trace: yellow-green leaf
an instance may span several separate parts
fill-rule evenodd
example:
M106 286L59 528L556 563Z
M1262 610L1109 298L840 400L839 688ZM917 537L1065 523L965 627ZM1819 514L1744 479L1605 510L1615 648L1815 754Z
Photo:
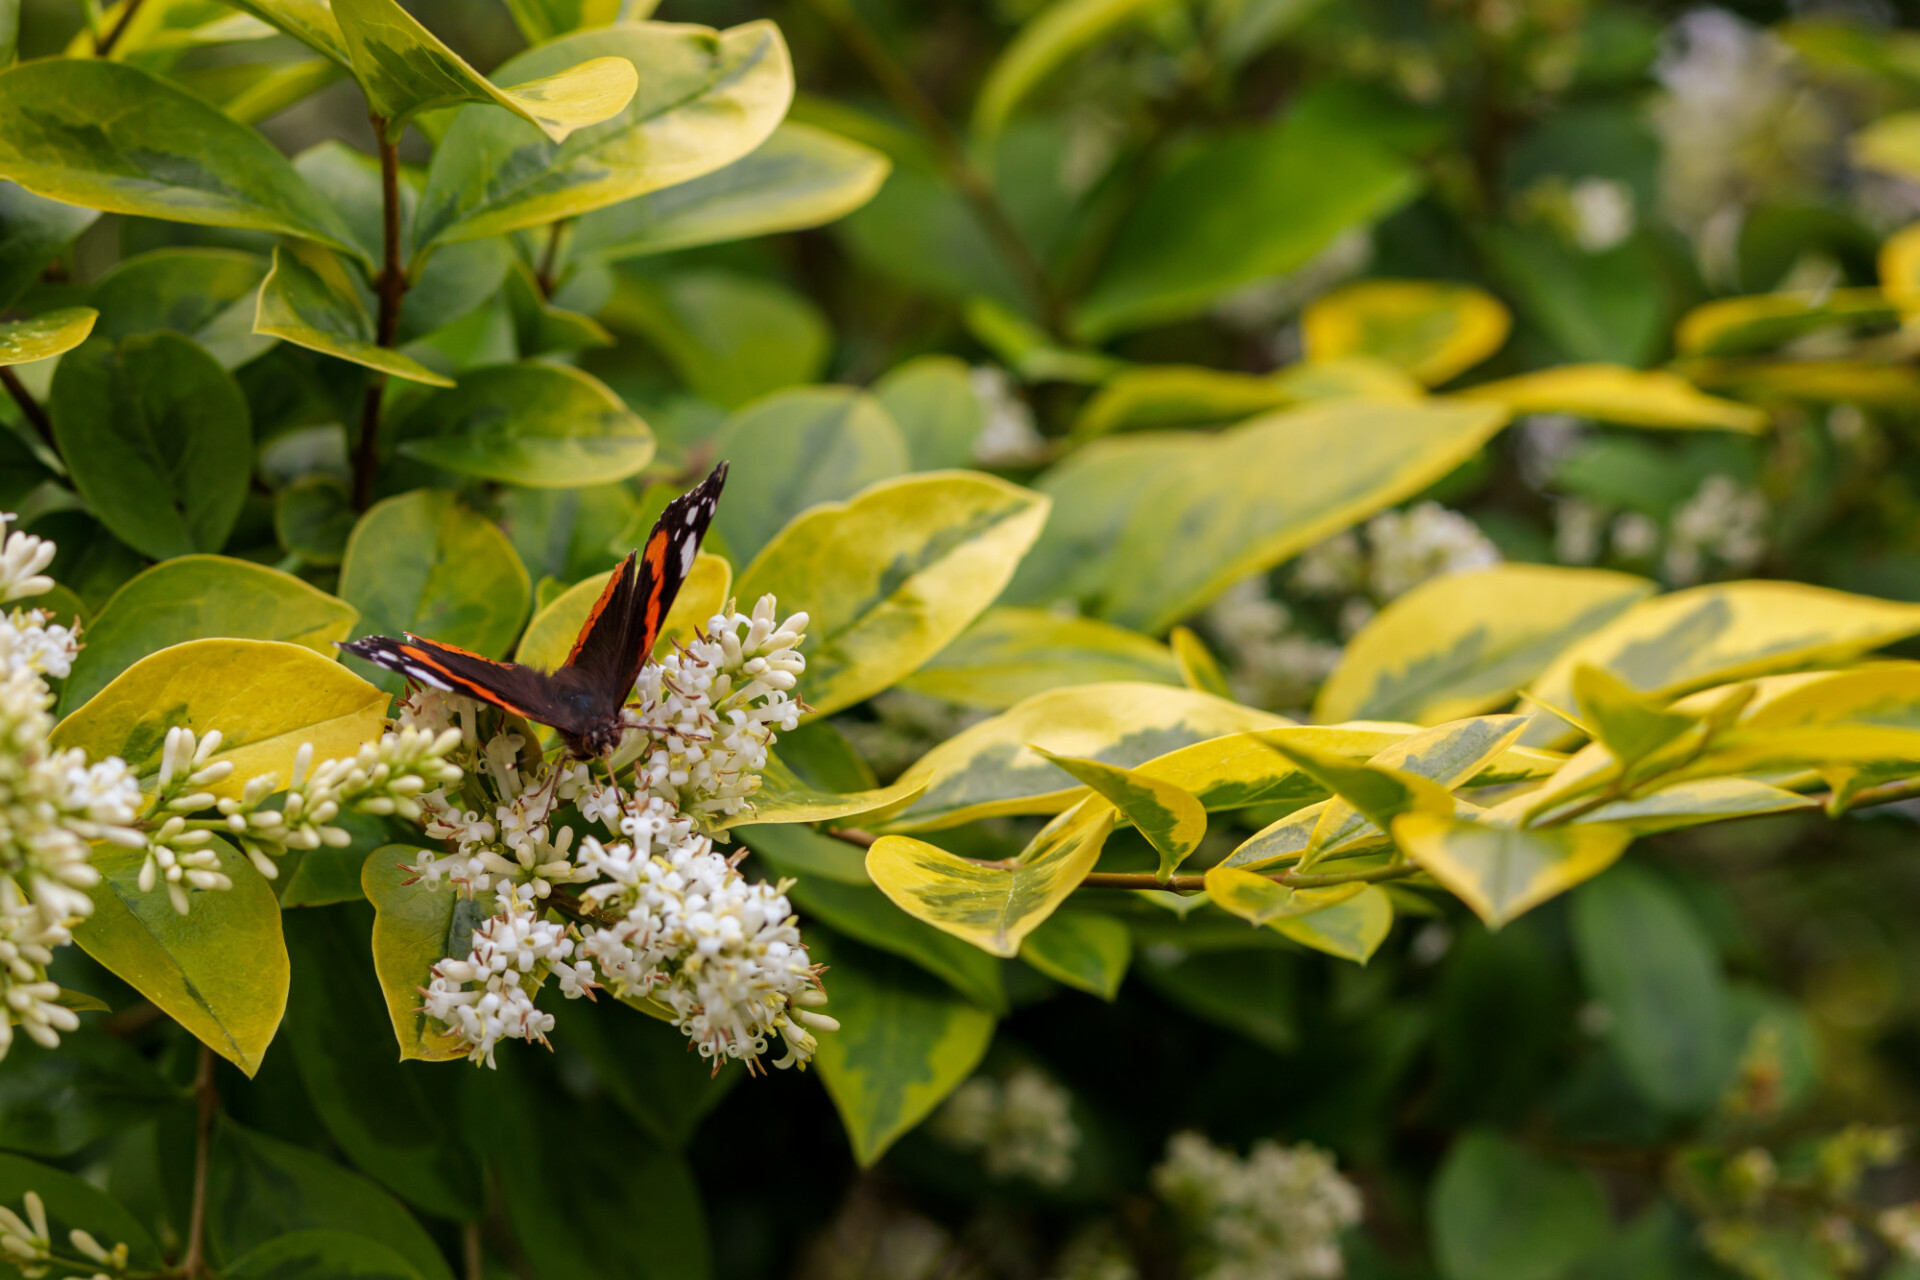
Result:
M1734 725L1716 736L1710 749L1679 772L1683 776L1824 769L1911 762L1920 774L1920 664L1889 663L1801 678L1752 701L1751 709ZM1682 710L1690 708L1691 699L1679 704Z
M1478 385L1459 393L1464 398L1491 400L1505 405L1513 414L1566 413L1613 423L1643 427L1717 429L1750 433L1764 432L1769 420L1763 410L1703 393L1679 374L1658 370L1638 370L1608 363L1561 366Z
M103 879L93 893L95 912L73 929L75 940L85 952L251 1078L256 1073L282 1019L289 989L290 968L281 926L280 908L269 885L224 838L213 841L222 871L234 882L230 890L193 893L191 914L176 914L164 889L143 893L137 884L144 855L119 851L102 853L93 860Z
M558 144L579 128L601 122L621 111L634 96L639 74L626 58L600 57L502 89L472 68L394 0L333 0L333 13L343 35L355 75L365 92L373 114L385 121L389 137L397 139L404 123L417 112L468 102L494 104L526 120ZM512 63L501 71L512 76Z
M1571 679L1572 692L1587 729L1625 768L1662 749L1699 723L1700 717L1668 709L1668 699L1645 696L1601 668L1583 664L1576 668Z
M329 0L227 0L236 8L268 23L319 52L343 69L351 70L351 59L346 42Z
M514 660L547 671L562 665L610 579L612 570L593 575L569 588L532 618L520 640ZM724 558L701 552L687 576L662 628L656 647L656 653L675 642L686 642L696 627L704 628L708 620L726 606L732 581L731 566Z
M1445 814L1405 813L1393 822L1393 838L1413 861L1462 900L1494 929L1542 902L1599 873L1614 862L1633 839L1631 829L1590 822L1548 828L1524 828L1461 820Z
M360 883L376 912L371 944L375 966L402 1060L445 1061L465 1056L464 1044L421 1011L421 990L430 982L432 967L450 954L456 912L463 900L449 881L433 887L418 881L408 864L422 852L418 848L386 844L366 857ZM468 899L466 927L469 931L480 918Z
M1214 903L1230 913L1257 926L1265 926L1281 919L1316 912L1356 897L1366 886L1359 882L1323 888L1293 888L1254 872L1218 864L1204 876L1206 890Z
M738 593L744 601L775 592L784 610L804 609L810 614L805 699L820 714L839 710L888 688L942 649L998 596L1047 518L1047 499L995 477L968 471L913 475L873 485L845 503L826 503L802 514L777 535L742 573Z
M276 246L271 270L261 285L252 331L405 379L441 387L454 387L454 381L392 348L379 345L366 288L333 253L319 246Z
M1314 719L1329 723L1358 718L1400 720L1431 724L1485 711L1508 700L1572 643L1596 631L1657 588L1645 578L1603 570L1511 563L1472 572L1436 577L1389 603L1353 637L1315 702Z
M760 772L761 786L752 796L753 808L720 824L723 828L744 823L774 824L827 822L856 817L873 825L920 796L925 784L903 778L886 787L843 793L826 791L805 783L775 755Z
M1169 0L1054 0L1026 23L991 66L974 102L973 129L984 145L996 138L1019 103L1052 73L1070 59L1127 26L1141 23L1168 4Z
M1804 334L1843 325L1887 323L1897 318L1897 310L1877 288L1856 288L1756 295L1721 299L1698 306L1682 319L1675 332L1675 343L1681 353L1692 356L1736 356L1768 351Z
M1920 308L1920 223L1915 223L1895 232L1884 241L1879 251L1878 262L1881 290L1905 317L1912 317Z
M1040 694L960 733L929 752L901 775L899 783L923 786L927 792L890 823L891 830L935 830L998 814L1059 812L1085 793L1080 786L1063 787L1059 771L1029 746L1131 768L1178 748L1225 735L1289 725L1287 719L1185 689L1137 682L1076 686ZM1196 791L1171 773L1157 775Z
M869 849L866 862L869 877L898 906L911 915L995 955L1011 957L1018 953L1022 940L1051 914L1094 866L1114 822L1115 810L1104 799L1090 798L1052 820L1018 856L991 864L963 858L909 836L883 836Z
M1849 148L1853 161L1862 167L1892 174L1909 182L1920 181L1920 111L1903 111L1884 116L1855 133L1849 141Z
M1188 687L1217 696L1232 699L1233 692L1218 661L1197 633L1185 626L1176 626L1169 635L1169 643L1179 667L1183 681Z
M1090 619L1066 617L1044 610L1007 607L988 609L947 646L902 682L904 687L957 704L1001 710L1047 690L1079 684L1134 681L1174 685L1181 682L1180 672L1167 647L1127 629Z
M1123 369L1104 382L1087 403L1074 423L1073 436L1084 439L1140 428L1191 426L1238 421L1260 412L1311 401L1354 398L1374 400L1417 400L1425 394L1423 388L1399 369L1369 356L1299 363L1270 374L1256 375L1185 365L1152 365Z
M84 703L133 662L172 645L191 640L222 637L281 641L306 646L332 661L335 641L345 640L358 615L352 606L287 573L243 560L195 554L166 561L133 577L109 599L85 631L85 642L60 692L60 706L68 711Z
M1268 926L1300 945L1364 965L1390 932L1394 916L1392 898L1378 885L1367 885L1356 895L1304 915L1282 916Z
M1207 830L1206 810L1195 796L1173 783L1143 773L1088 758L1060 755L1035 747L1034 751L1109 801L1159 854L1158 878L1164 882L1197 847Z
M82 747L91 759L120 755L138 777L157 773L168 728L183 726L202 736L217 729L224 738L208 763L231 761L236 768L225 781L206 788L218 796L238 795L250 778L270 772L288 780L299 747L311 742L317 761L348 756L383 732L388 695L312 649L297 644L249 639L201 639L175 645L137 661L56 726L51 739L57 748Z
M573 488L622 480L641 471L655 454L652 430L611 389L581 370L554 364L527 362L477 369L463 376L457 387L428 398L397 425L399 453L453 473L530 488Z
M1628 831L1635 837L1707 823L1819 807L1814 799L1751 779L1726 777L1681 782L1637 798L1614 801L1580 815L1574 822L1610 824ZM1488 811L1490 821L1499 821L1508 814L1524 810L1523 803L1510 810L1505 806ZM1532 797L1516 797L1524 803Z
M1309 359L1324 360L1353 356L1372 356L1404 370L1421 382L1431 386L1443 384L1494 354L1504 344L1512 322L1505 307L1485 291L1470 286L1428 281L1368 280L1327 293L1308 306L1301 316L1302 339Z
M1110 1002L1115 998L1131 959L1132 939L1126 924L1111 916L1090 910L1065 909L1058 911L1025 938L1018 953L1024 962L1052 979Z
M47 312L27 319L0 322L0 366L19 364L50 358L80 345L92 332L98 312L88 307L70 307Z

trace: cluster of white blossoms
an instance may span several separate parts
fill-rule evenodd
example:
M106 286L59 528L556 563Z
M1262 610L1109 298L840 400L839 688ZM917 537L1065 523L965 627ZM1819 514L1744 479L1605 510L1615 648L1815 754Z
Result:
M555 1020L534 1003L549 978L571 999L605 989L621 999L653 1001L716 1067L733 1058L755 1067L776 1043L784 1047L774 1066L805 1064L818 1046L811 1031L838 1027L816 1008L826 1001L782 885L748 881L713 843L723 824L749 811L777 732L795 728L802 706L792 695L806 662L799 650L808 620L804 612L777 622L774 597L765 596L750 615L723 612L685 646L642 669L628 713L629 733L600 778L587 762L548 759L510 726L479 739L480 711L469 699L418 689L401 706L402 723L419 731L458 736L475 762L459 791L435 790L419 797L426 832L449 850L423 853L412 869L430 886L448 882L488 915L475 926L469 951L440 961L423 993L423 1010L463 1041L473 1062L491 1064L501 1039L544 1041Z
M1498 549L1468 517L1428 500L1403 511L1389 510L1373 517L1365 527L1364 545L1357 531L1349 530L1305 551L1294 568L1295 587L1309 595L1369 597L1373 604L1384 604L1432 578L1498 564L1502 558Z
M1331 1280L1345 1273L1339 1233L1360 1221L1362 1204L1358 1190L1340 1174L1331 1155L1308 1144L1290 1146L1260 1141L1244 1159L1191 1132L1173 1137L1164 1160L1153 1172L1153 1187L1188 1228L1195 1249L1189 1273L1199 1280Z
M978 1153L987 1172L995 1178L1022 1177L1047 1188L1063 1185L1073 1176L1075 1154L1082 1137L1071 1115L1071 1093L1038 1070L1022 1066L1008 1075L1004 1082L978 1074L955 1090L936 1117L933 1133L952 1146Z
M80 1258L57 1257L54 1252L49 1222L43 1202L37 1193L28 1190L23 1197L25 1217L0 1204L0 1259L11 1265L30 1280L45 1276L58 1266L62 1275L74 1275L90 1266L100 1268L85 1280L111 1280L126 1273L129 1263L129 1246L120 1242L111 1249L105 1247L89 1232L75 1227L69 1233L69 1242Z

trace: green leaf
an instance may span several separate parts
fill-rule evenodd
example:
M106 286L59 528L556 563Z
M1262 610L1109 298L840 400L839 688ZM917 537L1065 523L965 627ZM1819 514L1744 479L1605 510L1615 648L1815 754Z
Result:
M483 1181L441 1092L428 1075L397 1060L386 1036L388 1014L367 939L373 915L363 906L293 911L284 920L293 969L286 1038L306 1094L333 1141L362 1170L425 1212L459 1221L475 1221L484 1209Z
M957 704L1001 710L1048 690L1079 684L1131 681L1178 685L1179 669L1165 646L1130 631L1090 619L1066 617L1041 609L992 608L901 683L904 687Z
M222 838L212 844L233 887L223 892L193 892L191 914L177 915L164 888L145 893L137 886L143 854L115 852L96 855L94 862L103 879L94 893L95 912L72 931L83 950L249 1077L255 1075L280 1023L287 1001L289 970L279 907L268 884L242 855Z
M352 252L350 237L329 206L299 178L285 158L262 136L167 82L125 64L98 60L40 59L0 72L0 117L33 124L0 131L0 174L43 196L106 211L174 221L272 232L313 240Z
M578 351L615 345L617 340L594 318L554 305L543 296L531 271L525 264L515 261L505 278L505 299L513 317L516 343L523 358L561 351ZM429 263L428 274L432 274L435 265L452 262L462 255L452 247L433 256ZM503 245L504 241L485 240L467 243L474 248Z
M1665 347L1673 303L1669 281L1674 269L1646 237L1632 238L1610 250L1590 254L1543 227L1521 228L1489 226L1483 242L1494 281L1564 360L1637 366L1651 363Z
M871 484L900 475L910 468L905 442L888 413L872 395L845 387L802 387L776 393L733 414L721 428L714 445L717 455L731 460L727 498L715 516L715 525L731 555L748 562L799 514L822 504L845 500Z
M1393 901L1379 885L1366 885L1357 893L1314 911L1281 917L1272 921L1269 927L1303 946L1362 965L1366 964L1390 932L1394 916Z
M857 851L841 842L797 825L754 825L740 833L759 858L782 877L798 877L787 893L804 917L819 920L838 934L910 961L982 1007L1001 1015L1007 1012L1007 998L998 962L978 949L896 909L881 891L868 882ZM810 873L827 855L820 845L837 846L853 856L853 867L860 877L860 883Z
M821 129L789 121L781 123L764 143L741 158L711 173L588 213L574 226L571 251L574 257L612 261L814 227L837 220L871 200L887 176L891 164L881 152Z
M1434 813L1405 813L1392 822L1392 835L1409 858L1473 909L1489 926L1496 928L1544 901L1600 873L1615 862L1633 838L1629 828L1590 823L1540 828L1505 827Z
M1221 864L1208 869L1204 877L1206 895L1221 909L1258 927L1324 910L1356 897L1366 885L1357 883L1318 888L1295 888L1257 873Z
M1346 230L1378 220L1413 198L1420 180L1408 163L1368 133L1322 115L1291 117L1260 127L1215 135L1186 148L1153 181L1128 213L1101 268L1073 316L1079 335L1089 340L1193 315L1238 286L1296 270ZM1312 474L1280 471L1262 474Z
M1141 772L1087 758L1056 754L1037 747L1029 748L1110 802L1159 854L1158 877L1163 883L1198 846L1207 829L1206 811L1198 799L1178 785Z
M222 549L245 501L251 467L252 440L248 406L238 386L212 356L189 340L168 332L119 341L93 340L65 357L56 370L48 409L56 441L90 510L123 542L153 559Z
M975 441L984 425L985 409L973 388L969 367L956 357L939 355L919 356L894 367L872 385L873 394L892 417L905 440L913 471L965 468L973 462Z
M1234 1032L1278 1054L1292 1054L1300 1048L1297 984L1298 957L1283 950L1235 950L1212 953L1188 950L1177 943L1170 947L1143 947L1136 973L1156 992L1198 1018ZM1252 933L1246 926L1230 920L1236 936Z
M1196 632L1186 626L1175 626L1169 634L1169 642L1184 683L1187 687L1222 698L1233 699L1233 691L1226 675L1215 656Z
M742 573L737 595L746 601L774 591L785 610L804 609L810 614L806 698L820 715L852 705L894 684L944 647L999 594L1047 517L1048 501L1025 489L983 474L947 472L888 481L868 488L847 502L818 506L790 522Z
M139 1050L86 1021L77 1030L62 1033L59 1048L48 1050L22 1035L14 1037L0 1080L0 1148L43 1156L70 1156L101 1140L116 1137L160 1115L179 1101L181 1092L164 1078Z
M1429 1216L1433 1224L1434 1250L1443 1280L1560 1280L1582 1256L1607 1241L1609 1220L1604 1192L1591 1173L1549 1162L1491 1133L1469 1133L1454 1144L1433 1183Z
M421 850L404 845L385 845L369 855L362 870L362 886L377 915L372 933L373 961L402 1060L446 1061L465 1057L463 1043L421 1012L420 990L430 980L430 969L447 955L460 897L450 882L433 889L418 881L407 865Z
M993 1032L995 1018L901 961L815 934L808 939L811 957L832 967L826 985L839 1030L820 1035L815 1064L844 1124L857 1161L865 1168L874 1164L896 1140L921 1121L981 1062Z
M223 62L185 68L175 67L169 77L237 122L249 124L270 118L304 100L342 77L343 67L324 58L308 58L287 62Z
M582 28L605 26L623 18L624 0L508 0L507 8L529 44L538 44L568 32Z
M1702 717L1668 709L1667 700L1643 695L1600 667L1583 664L1575 668L1570 685L1584 725L1616 758L1625 769L1662 749L1699 724Z
M719 825L725 827L747 822L764 824L813 823L839 820L858 816L872 823L890 815L919 796L925 784L903 779L889 786L844 793L807 784L775 755L761 772L761 787L753 794L753 808Z
M654 438L644 422L601 382L578 370L556 365L527 363L480 369L463 377L458 387L426 398L398 429L406 435L396 448L401 454L457 474L536 488L568 488L623 479L642 470L654 455Z
M83 704L134 662L167 647L191 640L220 637L283 641L303 645L332 660L334 642L345 639L358 615L352 607L291 575L245 561L215 556L187 556L160 564L137 575L113 595L86 630L86 642L62 688L59 705L64 713Z
M1022 940L1052 914L1094 866L1113 826L1114 808L1102 799L1090 798L1052 820L1016 857L992 864L963 858L909 836L883 836L869 849L866 862L869 877L901 910L996 956L1011 957L1018 953Z
M88 307L71 307L48 312L28 319L0 322L0 367L51 358L77 347L86 340L94 328L98 312Z
M351 70L351 60L344 37L329 0L228 0L233 6L275 27L322 54L343 69Z
M377 341L376 324L364 285L335 255L320 247L279 246L274 249L273 266L260 287L253 331L384 373L433 386L452 387L453 380L426 367L410 357Z
M350 56L353 71L367 97L372 114L383 121L388 137L396 140L405 122L421 111L467 102L496 105L528 122L557 144L579 128L604 121L621 111L633 97L638 77L633 63L622 57L599 57L539 75L538 79L516 75L513 62L500 70L514 87L504 90L472 68L394 0L333 0L333 10Z
M491 656L503 655L520 629L530 607L531 581L511 544L498 527L460 503L452 493L438 490L416 490L379 502L363 516L348 542L341 570L339 595L361 611L356 636L416 634ZM381 673L381 686L397 690L400 681L391 673ZM363 670L378 670L353 659Z
M748 154L767 138L786 111L792 92L792 73L785 44L775 26L763 20L719 32L689 24L633 23L568 35L521 54L496 69L495 76L508 82L550 75L588 59L614 57L648 69L639 89L617 114L558 143L513 116L484 107L464 107L434 154L413 237L417 247L481 238L574 216L698 178Z
M991 66L974 102L973 129L978 139L989 143L1000 133L1017 106L1060 66L1126 27L1145 22L1167 6L1167 0L1054 0L1026 23Z
M222 249L184 248L152 251L123 260L96 283L88 300L102 313L98 331L102 337L124 338L166 329L190 337L230 371L267 351L274 342L252 333L257 291L270 266L267 260L256 254Z
M340 665L301 645L272 641L218 638L185 641L138 660L57 725L49 740L58 748L82 747L93 760L119 755L139 778L157 774L167 729L184 724L200 735L218 729L224 738L207 763L227 761L235 765L233 775L206 788L216 796L239 796L249 779L268 772L288 780L300 746L312 743L317 761L348 756L383 733L387 696Z
M41 197L14 183L0 181L0 307L9 307L41 274L43 269L99 217L96 211Z
M1645 869L1628 863L1583 889L1573 900L1572 931L1576 954L1590 992L1612 1017L1607 1037L1638 1092L1669 1113L1698 1114L1712 1106L1734 1073L1739 1042L1732 1033L1729 996L1711 940L1679 894Z
M320 474L302 475L275 493L274 529L281 546L307 564L319 566L339 565L360 514L354 510L346 484L335 476Z
M1125 430L1236 422L1261 412L1315 400L1348 398L1418 400L1422 394L1419 385L1393 367L1372 359L1358 358L1293 365L1269 375L1253 375L1185 365L1148 365L1123 369L1104 382L1084 406L1072 429L1075 439L1090 439Z
M238 1258L294 1231L331 1230L368 1238L400 1255L423 1280L453 1280L453 1274L435 1242L397 1201L371 1182L318 1155L291 1144L245 1128L222 1115L214 1124L207 1202L207 1235L217 1258Z
M771 281L726 270L686 270L659 277L624 280L604 316L614 328L638 332L657 348L692 392L723 407L739 407L782 388L816 381L824 374L833 339L824 314L807 298Z
M1524 564L1504 564L1473 572L1438 576L1389 603L1348 642L1338 666L1315 698L1314 719L1326 724L1356 718L1432 724L1487 711L1512 697L1570 644L1596 631L1657 589L1648 579L1603 570Z
M1066 985L1111 1002L1115 999L1131 959L1132 938L1124 923L1107 915L1092 911L1066 909L1057 911L1024 939L1018 956L1037 971Z
M688 1039L681 1031L653 1017L639 1016L623 1003L584 1000L561 1002L551 1009L557 1020L554 1038L580 1053L589 1064L608 1098L659 1142L676 1149L686 1147L702 1121L746 1077L744 1072L723 1070L716 1075L698 1054L687 1052ZM596 1097L594 1107L605 1105Z
M1492 295L1471 286L1425 281L1368 280L1324 294L1306 308L1301 317L1301 336L1309 360L1318 361L1364 356L1380 359L1428 386L1442 385L1496 353L1505 342L1512 323L1506 308Z
M516 650L515 661L548 671L562 665L610 579L612 570L591 576L568 589L538 613L528 625ZM658 652L675 643L686 643L696 628L704 629L709 619L723 609L730 596L732 572L727 560L700 552L661 628L654 651Z
M1693 356L1734 356L1764 353L1792 340L1821 330L1888 323L1897 319L1898 310L1884 293L1874 287L1779 293L1718 299L1695 308L1682 318L1675 331L1675 343L1682 354Z
M31 1191L40 1196L49 1219L51 1237L64 1252L68 1232L76 1228L88 1231L110 1246L123 1242L128 1244L130 1268L157 1272L163 1265L163 1255L146 1226L116 1200L80 1176L13 1155L0 1155L0 1202L18 1214L26 1193Z
M260 1245L222 1268L221 1275L232 1280L306 1280L320 1276L350 1280L422 1280L420 1272L402 1255L385 1244L343 1230L311 1229L291 1232Z
M1374 512L1412 496L1464 461L1504 424L1503 409L1433 401L1415 404L1336 401L1267 415L1215 436L1135 436L1096 441L1045 475L1039 488L1055 499L1057 513L1009 594L1011 603L1045 603L1064 597L1081 599L1098 617L1153 634L1199 610L1235 580L1270 567ZM1313 484L1275 486L1276 477L1313 476Z

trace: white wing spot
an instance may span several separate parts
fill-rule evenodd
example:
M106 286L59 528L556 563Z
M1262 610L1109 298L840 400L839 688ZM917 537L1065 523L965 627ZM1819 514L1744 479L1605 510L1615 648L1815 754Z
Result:
M696 523L698 515L698 507L689 507L686 513L686 523L690 526Z
M698 535L690 534L683 540L680 573L683 578L689 573L694 562L699 542Z
M443 691L451 692L453 687L429 669L413 664L402 664L400 667L401 673L413 679Z

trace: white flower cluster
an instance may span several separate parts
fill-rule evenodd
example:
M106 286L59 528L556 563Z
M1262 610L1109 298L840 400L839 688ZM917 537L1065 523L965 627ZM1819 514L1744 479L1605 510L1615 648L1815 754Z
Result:
M1468 517L1429 500L1404 511L1385 511L1374 517L1366 524L1364 551L1357 533L1349 530L1306 551L1295 566L1294 581L1299 590L1316 595L1369 594L1376 604L1383 604L1435 577L1499 564L1501 553Z
M0 1204L0 1258L16 1267L21 1275L31 1280L48 1275L52 1267L59 1266L66 1275L90 1265L100 1267L87 1280L112 1280L111 1276L125 1275L129 1261L129 1246L122 1242L109 1251L90 1232L76 1228L69 1232L69 1243L86 1261L54 1257L50 1226L43 1202L36 1192L28 1190L23 1197L26 1219Z
M1191 1132L1172 1138L1165 1160L1152 1172L1155 1189L1189 1228L1195 1243L1195 1265L1188 1272L1199 1280L1331 1280L1345 1274L1339 1234L1360 1220L1362 1205L1358 1190L1340 1174L1331 1155L1305 1143L1289 1147L1262 1141L1243 1159Z
M1073 1175L1075 1153L1082 1137L1071 1115L1071 1096L1067 1090L1037 1070L1024 1066L1010 1073L1004 1083L978 1074L956 1089L937 1115L933 1133L954 1147L978 1153L987 1172L995 1178L1021 1177L1045 1187L1063 1186Z
M1032 410L1019 395L1006 371L996 366L975 366L969 372L969 386L981 410L981 425L972 446L975 461L982 466L1016 466L1033 463L1044 455L1046 442L1036 427Z
M715 1066L739 1058L753 1068L778 1038L786 1046L775 1067L805 1063L818 1046L808 1027L831 1031L838 1023L815 1010L825 999L782 886L748 882L712 841L721 824L749 810L777 732L795 727L802 706L791 696L806 663L799 649L808 620L804 612L777 623L773 596L766 596L751 614L722 613L685 647L642 669L628 737L599 782L586 762L541 760L521 734L506 728L480 741L477 709L467 700L421 689L401 704L402 723L412 731L455 736L477 760L460 792L437 791L420 796L427 834L446 842L449 853L423 853L413 869L430 885L446 881L493 912L475 929L470 951L439 962L424 993L424 1010L466 1042L471 1060L491 1064L501 1039L544 1040L554 1021L533 1000L550 977L570 999L603 987L620 997L655 1001ZM608 834L574 841L576 826L559 812L566 805Z
M1567 564L1592 564L1608 553L1625 561L1652 565L1670 586L1689 586L1717 570L1746 573L1762 560L1767 548L1767 528L1772 512L1765 495L1725 474L1705 476L1699 488L1673 511L1666 524L1641 511L1626 511L1611 515L1606 507L1580 498L1563 498L1554 505L1556 558Z
M1255 575L1235 583L1217 599L1204 616L1207 628L1220 644L1228 661L1229 677L1236 697L1247 704L1283 711L1304 709L1312 702L1314 693L1338 665L1343 648L1297 630L1291 609L1270 593L1265 575Z

